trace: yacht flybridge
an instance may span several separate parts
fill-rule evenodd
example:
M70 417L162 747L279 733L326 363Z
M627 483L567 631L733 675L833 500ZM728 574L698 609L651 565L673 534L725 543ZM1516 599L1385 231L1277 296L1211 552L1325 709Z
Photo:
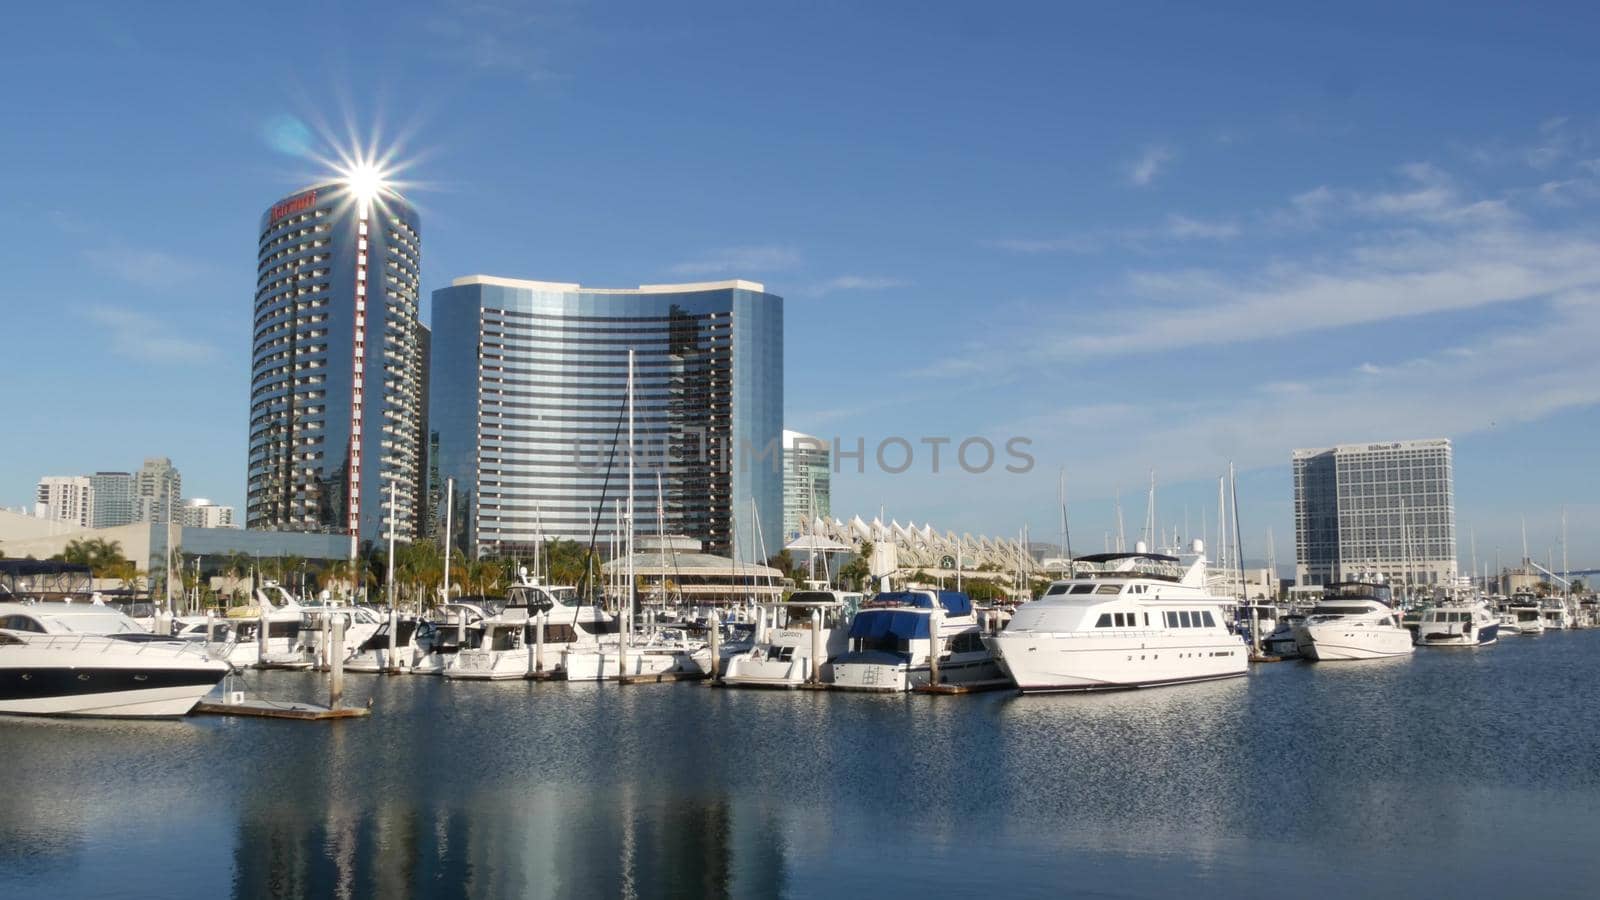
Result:
M127 617L108 607L86 604L34 604L0 603L0 713L65 716L172 717L185 715L231 670L227 661L210 657L202 644L149 634Z
M1233 600L1213 595L1206 586L1206 561L1203 544L1195 540L1187 564L1180 557L1145 552L1095 554L1076 559L1073 578L1052 583L1042 598L1019 607L1004 631L987 638L1002 667L1023 692L1085 691L1139 688L1207 681L1244 675L1248 667L1248 650L1241 637L1228 628Z
M1401 624L1390 602L1391 595L1387 586L1360 582L1337 582L1327 586L1323 598L1296 630L1296 642L1302 656L1314 660L1362 660L1410 655L1414 652L1412 633Z

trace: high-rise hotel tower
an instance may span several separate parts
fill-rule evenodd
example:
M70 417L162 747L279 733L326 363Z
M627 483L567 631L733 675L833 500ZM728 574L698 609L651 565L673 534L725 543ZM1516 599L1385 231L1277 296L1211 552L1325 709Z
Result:
M258 280L254 303L246 520L249 529L349 533L353 540L379 540L387 534L390 484L396 485L396 534L403 539L414 537L425 514L423 490L427 336L419 320L420 220L415 210L400 196L374 179L354 177L308 187L273 204L261 217L258 235Z
M682 534L700 540L712 553L729 553L750 562L783 548L782 416L783 412L782 298L743 280L606 289L478 275L462 278L433 293L432 422L440 477L454 478L455 542L471 553L525 554L540 539L610 540L626 491L628 357L634 352L635 522L638 533Z

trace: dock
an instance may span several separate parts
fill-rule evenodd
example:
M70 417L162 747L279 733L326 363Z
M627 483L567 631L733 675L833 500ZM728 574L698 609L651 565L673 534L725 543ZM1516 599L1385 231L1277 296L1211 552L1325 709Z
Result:
M360 718L370 716L371 710L365 707L346 707L332 708L296 701L278 701L262 699L249 699L230 702L203 700L192 709L193 714L221 715L300 720L322 720Z
M539 681L566 681L566 672L563 670L544 670L527 673L524 677L526 680Z
M1254 663L1271 663L1287 661L1284 657L1262 654L1252 654L1249 658L1249 662Z
M917 686L912 689L913 693L942 695L949 695L977 693L1006 689L1015 687L1014 683L1008 678L999 678L958 684L944 683Z

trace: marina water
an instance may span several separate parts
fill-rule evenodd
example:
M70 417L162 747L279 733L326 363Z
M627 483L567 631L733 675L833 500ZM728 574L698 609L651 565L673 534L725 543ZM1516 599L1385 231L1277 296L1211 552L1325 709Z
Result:
M0 897L600 896L677 897L1208 896L1592 896L1600 879L1600 716L1593 694L1600 630L1503 639L1495 648L1429 651L1383 662L1264 665L1228 682L1089 696L876 696L711 689L701 685L462 683L422 677L349 677L346 699L376 704L370 720L318 723L200 717L167 722L0 719ZM245 683L271 697L316 697L323 680L304 673L251 673Z

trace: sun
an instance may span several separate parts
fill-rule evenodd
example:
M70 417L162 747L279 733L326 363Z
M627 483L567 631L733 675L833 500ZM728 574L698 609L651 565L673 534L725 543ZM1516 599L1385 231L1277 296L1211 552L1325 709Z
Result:
M368 215L373 205L385 194L392 190L386 173L375 163L364 161L357 161L340 167L339 173L343 182L359 204L360 214L364 217Z

